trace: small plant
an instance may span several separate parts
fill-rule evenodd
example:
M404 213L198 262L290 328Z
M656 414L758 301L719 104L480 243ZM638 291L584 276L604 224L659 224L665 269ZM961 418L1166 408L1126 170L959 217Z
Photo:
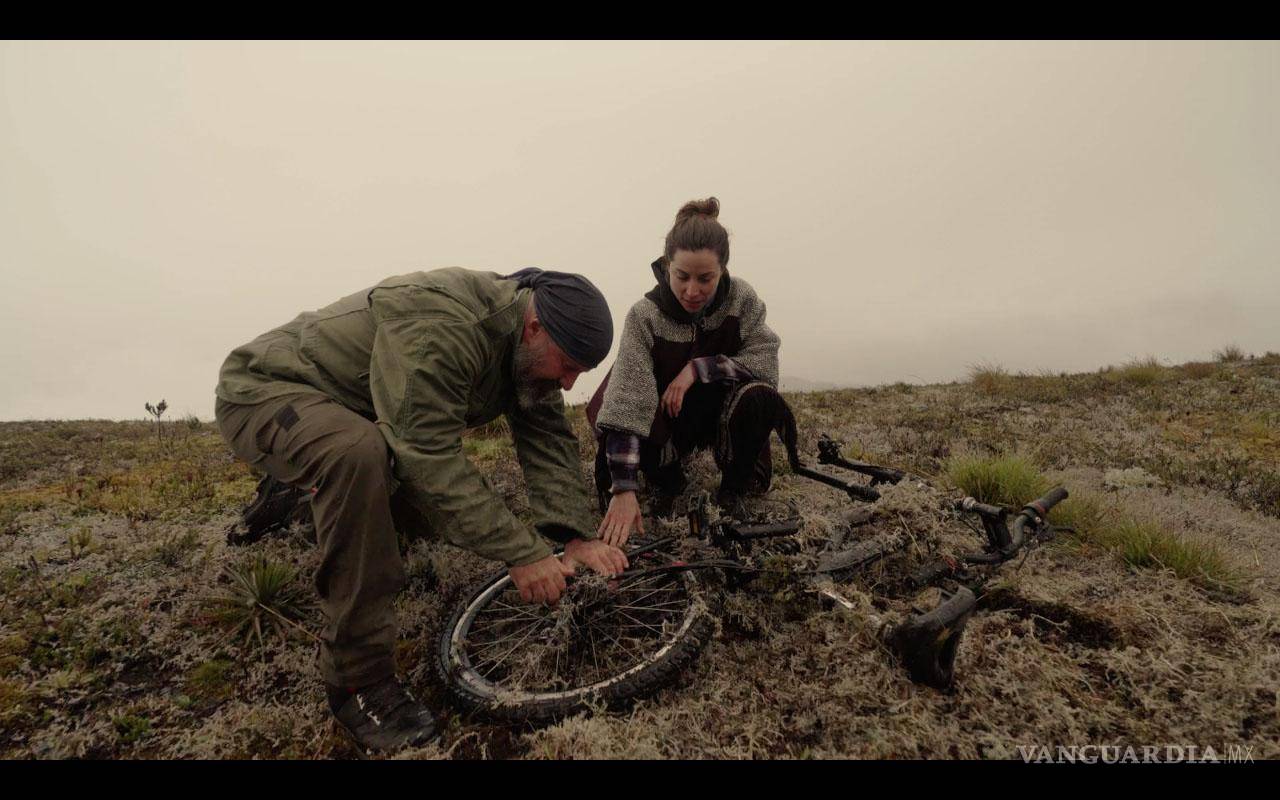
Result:
M68 545L72 559L78 559L92 550L94 543L94 539L92 529L88 526L82 526L68 535Z
M195 698L211 702L217 702L229 699L234 695L235 682L234 677L234 663L226 659L215 659L197 666L189 673L186 686L189 694Z
M1244 361L1246 356L1242 349L1234 343L1228 345L1214 352L1214 356L1217 361L1223 363L1231 363Z
M204 423L195 414L187 414L182 420L183 423L189 431L198 431L203 427Z
M157 545L154 552L157 560L166 566L173 567L179 567L185 562L187 555L199 545L199 536L195 530L188 530L180 534L171 534L165 537L163 541Z
M0 534L7 535L16 535L21 533L23 526L16 520L21 510L16 508L4 507L0 509Z
M166 402L163 398L155 407L149 401L144 404L147 412L154 418L156 425L157 443L162 443L162 425L161 418L168 407Z
M265 556L259 556L246 563L225 567L224 576L230 579L231 585L227 592L210 600L215 609L215 618L227 628L227 637L241 637L246 647L256 641L259 647L265 646L267 635L274 634L284 640L291 631L300 631L314 637L301 623L312 609L309 588L295 580L296 573L289 565L268 560Z
M122 744L132 744L147 736L151 731L150 721L145 718L130 714L113 717L112 722Z

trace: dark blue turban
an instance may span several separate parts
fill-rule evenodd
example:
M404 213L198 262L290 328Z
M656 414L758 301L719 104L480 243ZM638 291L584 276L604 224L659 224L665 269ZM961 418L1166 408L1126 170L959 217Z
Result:
M612 317L604 296L590 281L581 275L530 268L525 268L504 278L518 281L519 288L533 288L536 315L553 340L567 356L588 369L596 367L608 354L612 344L613 332Z

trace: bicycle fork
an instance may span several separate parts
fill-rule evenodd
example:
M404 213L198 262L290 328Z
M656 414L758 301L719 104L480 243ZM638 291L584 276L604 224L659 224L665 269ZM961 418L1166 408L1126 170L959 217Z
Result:
M976 597L969 588L962 586L929 613L916 615L902 623L896 625L877 614L865 612L864 617L879 638L898 657L913 681L946 691L954 683L954 666L955 656L966 625L976 606ZM861 609L831 589L821 588L813 590L847 610L857 613Z

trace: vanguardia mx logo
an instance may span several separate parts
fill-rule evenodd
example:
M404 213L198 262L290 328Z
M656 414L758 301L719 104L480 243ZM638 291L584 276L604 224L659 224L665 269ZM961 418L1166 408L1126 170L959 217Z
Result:
M1225 745L1221 747L1190 745L1163 745L1125 746L1113 745L1055 746L1018 745L1017 750L1025 763L1253 763L1253 745Z

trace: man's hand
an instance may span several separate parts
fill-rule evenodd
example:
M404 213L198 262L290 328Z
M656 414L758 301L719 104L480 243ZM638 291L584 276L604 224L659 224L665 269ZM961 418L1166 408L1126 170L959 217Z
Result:
M629 564L625 554L618 548L599 540L591 540L573 539L566 544L562 560L565 565L571 568L584 564L599 574L613 576L625 570Z
M597 534L604 543L620 548L624 545L633 531L644 532L643 519L635 491L615 493L610 501L608 509L598 528Z
M565 577L574 575L574 568L554 556L548 556L540 560L526 565L509 567L509 573L524 602L529 603L545 603L551 605L555 605L566 588Z
M668 415L673 418L679 415L685 394L697 379L692 362L689 362L668 386L661 399L661 405Z

